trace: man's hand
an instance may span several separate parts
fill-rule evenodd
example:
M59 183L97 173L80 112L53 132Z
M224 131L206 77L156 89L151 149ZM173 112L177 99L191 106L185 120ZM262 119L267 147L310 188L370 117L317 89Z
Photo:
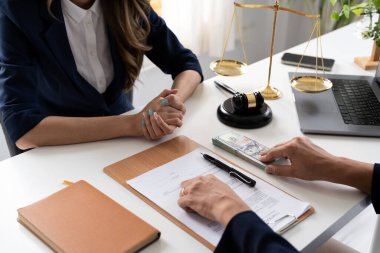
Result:
M250 209L235 193L230 187L212 175L198 177L182 182L181 187L180 197L178 201L179 206L188 211L197 213L206 218L217 221L222 224L227 225L230 220L237 214Z

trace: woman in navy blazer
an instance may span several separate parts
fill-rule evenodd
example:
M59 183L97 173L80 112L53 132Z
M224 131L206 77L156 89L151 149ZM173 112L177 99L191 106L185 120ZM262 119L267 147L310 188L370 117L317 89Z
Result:
M291 253L298 252L290 243L274 232L234 193L232 189L212 175L190 179L182 183L181 195L178 201L179 205L186 210L194 211L205 217L227 226L215 252L220 253L270 253L274 252ZM376 213L380 214L380 164L370 164L332 155L312 143L308 138L298 137L277 146L263 153L261 158L262 162L272 161L279 157L288 157L292 165L268 165L265 170L268 174L298 178L306 180L323 180L351 186L371 195L371 199Z
M1 0L0 5L0 106L3 123L12 141L21 149L27 149L39 146L86 142L126 136L144 136L148 139L156 139L172 132L176 127L180 127L185 110L184 101L190 96L202 79L201 68L195 55L189 50L184 48L162 19L151 9L147 0L123 0L119 1L97 0L66 0L75 8L81 8L78 12L90 10L94 4L99 5L106 29L103 35L113 67L112 78L104 91L100 92L82 75L78 72L77 56L73 50L76 45L70 45L69 38L74 41L78 38L68 36L66 19L61 6L64 0ZM154 99L139 113L132 115L119 115L133 108L126 94L132 87L139 74L142 64L144 54L164 72L172 75L174 80L172 90L165 90Z

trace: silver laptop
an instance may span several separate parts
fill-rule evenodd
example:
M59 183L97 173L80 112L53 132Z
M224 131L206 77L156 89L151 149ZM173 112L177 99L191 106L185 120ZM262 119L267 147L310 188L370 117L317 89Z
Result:
M380 64L374 76L335 75L329 74L325 76L333 82L333 88L325 92L312 94L308 93L303 93L293 89L297 111L299 119L301 131L305 133L363 136L380 137ZM293 73L288 73L291 78ZM297 73L298 77L303 73Z

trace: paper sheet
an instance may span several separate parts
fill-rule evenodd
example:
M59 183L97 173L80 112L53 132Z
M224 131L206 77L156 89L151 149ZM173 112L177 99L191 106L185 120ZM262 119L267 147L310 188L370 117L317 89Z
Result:
M193 231L215 246L217 245L224 231L224 226L216 222L208 220L194 213L189 213L178 206L177 201L179 196L180 186L181 182L198 176L212 174L230 186L249 206L249 207L275 231L280 232L297 220L296 217L300 216L310 208L309 204L301 201L291 196L263 181L249 174L250 177L256 180L256 186L252 188L229 176L229 174L204 159L201 153L209 154L216 158L221 160L228 165L238 170L236 167L214 154L210 154L210 152L203 148L199 148L188 154L130 180L126 181L129 185L166 211Z

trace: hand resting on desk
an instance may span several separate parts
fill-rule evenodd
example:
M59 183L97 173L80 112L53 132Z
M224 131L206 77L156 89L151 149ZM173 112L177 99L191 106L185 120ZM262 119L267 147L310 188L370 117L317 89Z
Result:
M178 202L181 207L188 211L196 212L201 215L211 220L215 220L222 224L227 225L231 218L237 214L244 211L250 210L246 203L242 201L228 185L222 182L213 175L209 175L205 176L201 176L190 180L184 181L181 185L182 188Z

